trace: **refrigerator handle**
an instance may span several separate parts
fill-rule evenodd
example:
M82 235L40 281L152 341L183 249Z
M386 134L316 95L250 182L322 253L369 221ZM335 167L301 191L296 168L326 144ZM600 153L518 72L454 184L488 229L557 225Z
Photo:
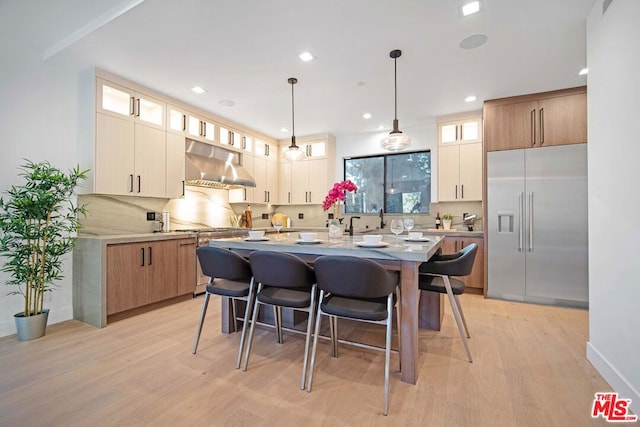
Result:
M528 220L529 224L528 231L529 234L528 239L529 252L533 252L533 192L529 192L528 195L528 205L529 203L528 210Z
M521 192L518 197L519 199L519 213L518 217L519 225L519 233L518 237L519 237L518 251L520 252L524 251L523 250L524 228L523 228L524 198L524 193Z

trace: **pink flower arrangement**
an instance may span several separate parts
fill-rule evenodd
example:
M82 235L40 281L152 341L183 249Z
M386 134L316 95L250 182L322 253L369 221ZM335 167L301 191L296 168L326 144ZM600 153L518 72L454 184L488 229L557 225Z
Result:
M350 180L346 180L344 181L335 183L325 198L322 206L324 211L328 210L337 203L341 201L344 201L346 197L345 192L357 192L357 186Z

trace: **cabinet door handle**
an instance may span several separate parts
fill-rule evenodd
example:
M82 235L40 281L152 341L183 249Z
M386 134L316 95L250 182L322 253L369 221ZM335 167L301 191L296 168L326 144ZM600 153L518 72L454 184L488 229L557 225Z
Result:
M244 190L244 195L243 197L245 202L247 199L247 195L246 188L242 189Z
M529 207L528 212L529 228L528 233L529 233L528 240L529 252L532 252L534 247L533 238L534 231L533 228L534 224L533 219L533 192L529 192L528 195L528 200L529 204L528 209Z
M137 175L138 187L138 191L136 192L140 193L141 191L141 176L139 175Z
M183 129L181 130L186 131L186 114L183 114Z
M142 248L141 249L141 266L144 266L145 264L145 251L144 247Z
M461 199L464 199L464 186L465 185L461 184Z
M534 109L532 110L531 111L531 119L530 117L531 125L531 145L535 145L536 143L536 138L535 127L536 129L535 122L536 122L535 115L535 109Z
M228 131L228 144L233 146L234 144L233 138L234 136L232 131Z
M135 113L135 97L131 96L130 99L130 114L132 117Z
M458 240L455 240L454 243L454 252L457 252L458 250Z
M519 201L519 213L518 217L519 237L519 242L518 251L522 252L523 250L524 230L523 226L524 226L523 220L524 210L524 193L522 192L518 195Z
M202 131L203 138L204 136L206 139L206 131L207 127L206 126L206 122L203 121L202 124L203 133Z
M140 117L140 98L137 98L136 102L137 110L135 115L137 116L135 117Z
M148 264L149 266L152 265L152 247L148 247L149 251L149 260Z
M244 135L242 138L242 149L246 149L246 138Z
M270 191L267 191L267 202L270 202Z
M130 190L128 190L132 193L134 190L134 182L133 184L134 179L134 175L132 174L130 174Z
M542 108L541 107L539 113L540 117L539 119L540 123L540 145L544 144L544 109Z
M312 194L310 190L309 193L309 198L308 202L311 203L312 203L312 196L311 198Z
M288 192L288 203L291 203L291 192Z
M455 185L455 198L457 201L458 197L458 185Z
M182 183L182 195L184 198L185 194L185 180L183 180Z

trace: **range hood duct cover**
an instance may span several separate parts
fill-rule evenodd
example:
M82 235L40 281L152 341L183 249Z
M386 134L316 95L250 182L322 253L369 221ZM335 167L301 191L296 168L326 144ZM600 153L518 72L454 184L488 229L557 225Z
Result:
M236 187L255 187L256 183L252 176L244 169L240 163L240 153L232 151L216 146L189 139L186 139L185 154L185 185L226 189Z

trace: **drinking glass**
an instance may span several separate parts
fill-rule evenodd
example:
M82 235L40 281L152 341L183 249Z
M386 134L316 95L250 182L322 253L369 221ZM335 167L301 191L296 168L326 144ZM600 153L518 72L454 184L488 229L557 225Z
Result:
M283 221L279 218L273 220L273 227L276 229L277 233L276 240L280 240L280 238L279 233L283 226Z
M397 247L401 246L399 242L399 234L403 232L404 227L402 219L393 219L391 222L390 228L392 232L396 235L397 242L395 246Z
M404 226L407 230L408 234L414 226L414 220L411 218L406 218L402 221L404 221Z

